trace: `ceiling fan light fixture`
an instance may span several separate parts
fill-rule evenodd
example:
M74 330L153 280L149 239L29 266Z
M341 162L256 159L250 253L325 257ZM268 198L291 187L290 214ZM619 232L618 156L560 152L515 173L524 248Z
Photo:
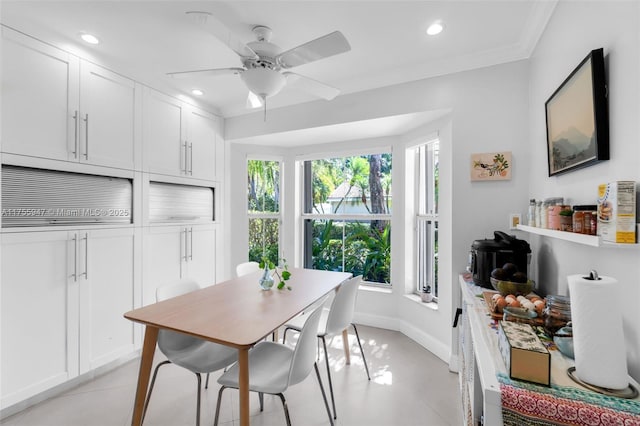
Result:
M252 92L263 99L270 96L273 96L280 92L286 83L286 79L280 72L265 68L255 68L251 69L247 69L240 74L242 80L249 89Z
M247 107L252 109L262 107L264 103L262 98L250 91L249 92L247 100Z

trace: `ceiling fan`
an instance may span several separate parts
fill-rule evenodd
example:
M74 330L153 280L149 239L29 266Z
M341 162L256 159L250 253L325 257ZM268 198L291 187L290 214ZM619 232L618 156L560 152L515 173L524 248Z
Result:
M207 12L195 12L185 12L215 37L224 43L240 56L243 67L235 67L174 72L168 73L169 76L176 78L200 76L212 76L238 74L249 90L247 106L252 108L264 106L266 111L266 99L279 93L285 85L298 88L322 99L331 100L339 94L339 89L290 71L283 71L298 66L348 51L352 48L342 33L338 31L333 32L283 52L278 46L270 42L272 31L269 27L258 25L252 28L257 40L245 44L220 22Z

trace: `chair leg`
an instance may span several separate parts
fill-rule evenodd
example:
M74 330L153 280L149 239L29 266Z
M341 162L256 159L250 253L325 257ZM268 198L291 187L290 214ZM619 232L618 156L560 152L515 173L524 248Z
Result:
M314 367L316 375L320 388L323 398L324 402L330 422L331 426L334 426L333 420L331 414L326 395L321 379L318 368L317 363L314 363Z
M356 325L353 322L351 325L353 326L356 336L357 341L362 355L363 361L368 379L369 380L370 380L370 376L368 367L364 352L362 347L357 329Z
M324 348L325 360L327 372L329 384L333 410L334 415L334 419L337 419L337 415L336 410L334 394L333 389L329 363L328 354L325 337L323 336L319 338L322 340L323 348Z
M291 328L287 327L286 327L283 332L283 342L281 343L285 344L286 342L286 335L287 331Z
M144 404L142 416L141 423L142 424L144 420L150 399L154 386L158 371L161 366L166 364L170 364L172 362L168 360L165 360L157 365L154 371L150 387L149 392L146 399Z
M195 373L195 374L197 378L197 401L196 422L196 426L200 426L200 415L201 395L201 382L202 382L200 373Z
M259 392L258 394L259 398L260 408L260 412L263 412L264 404L264 394L263 392Z
M209 379L210 373L207 373L206 377L205 388L206 389L208 389Z
M283 394L281 393L278 394L282 402L285 415L286 421L287 426L291 426L291 424L289 412L285 398Z
M219 415L221 403L222 394L223 392L226 388L226 386L222 386L219 391L218 396L217 402L215 415L214 422L214 426L218 426Z

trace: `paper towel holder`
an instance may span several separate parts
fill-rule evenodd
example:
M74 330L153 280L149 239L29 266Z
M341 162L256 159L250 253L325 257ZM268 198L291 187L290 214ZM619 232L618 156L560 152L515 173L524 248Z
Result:
M596 281L601 279L595 269L591 269L588 277L582 277L587 280L592 280Z
M574 365L567 370L568 376L577 383L591 390L604 395L617 397L627 399L634 399L639 396L638 390L630 383L627 388L621 389L613 389L605 388L585 382L578 377L575 373L576 369Z

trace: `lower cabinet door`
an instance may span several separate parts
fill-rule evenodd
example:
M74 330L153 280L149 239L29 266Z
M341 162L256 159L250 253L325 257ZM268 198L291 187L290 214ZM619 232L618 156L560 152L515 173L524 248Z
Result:
M2 234L0 293L0 391L1 397L0 406L7 407L68 380L78 375L78 284L76 271L77 255L75 242L66 231Z
M133 228L94 230L85 232L77 231L79 245L80 345L80 373L95 369L134 351L134 323L124 318L122 314L135 308L135 295L134 254L135 234Z
M148 305L156 302L156 289L166 284L177 282L186 274L186 267L187 247L185 233L187 229L183 226L154 226L144 229L143 246L143 281L142 306Z
M188 245L187 250L187 264L186 273L188 277L196 281L203 287L209 286L216 283L216 231L213 225L196 225L187 227L187 241Z

